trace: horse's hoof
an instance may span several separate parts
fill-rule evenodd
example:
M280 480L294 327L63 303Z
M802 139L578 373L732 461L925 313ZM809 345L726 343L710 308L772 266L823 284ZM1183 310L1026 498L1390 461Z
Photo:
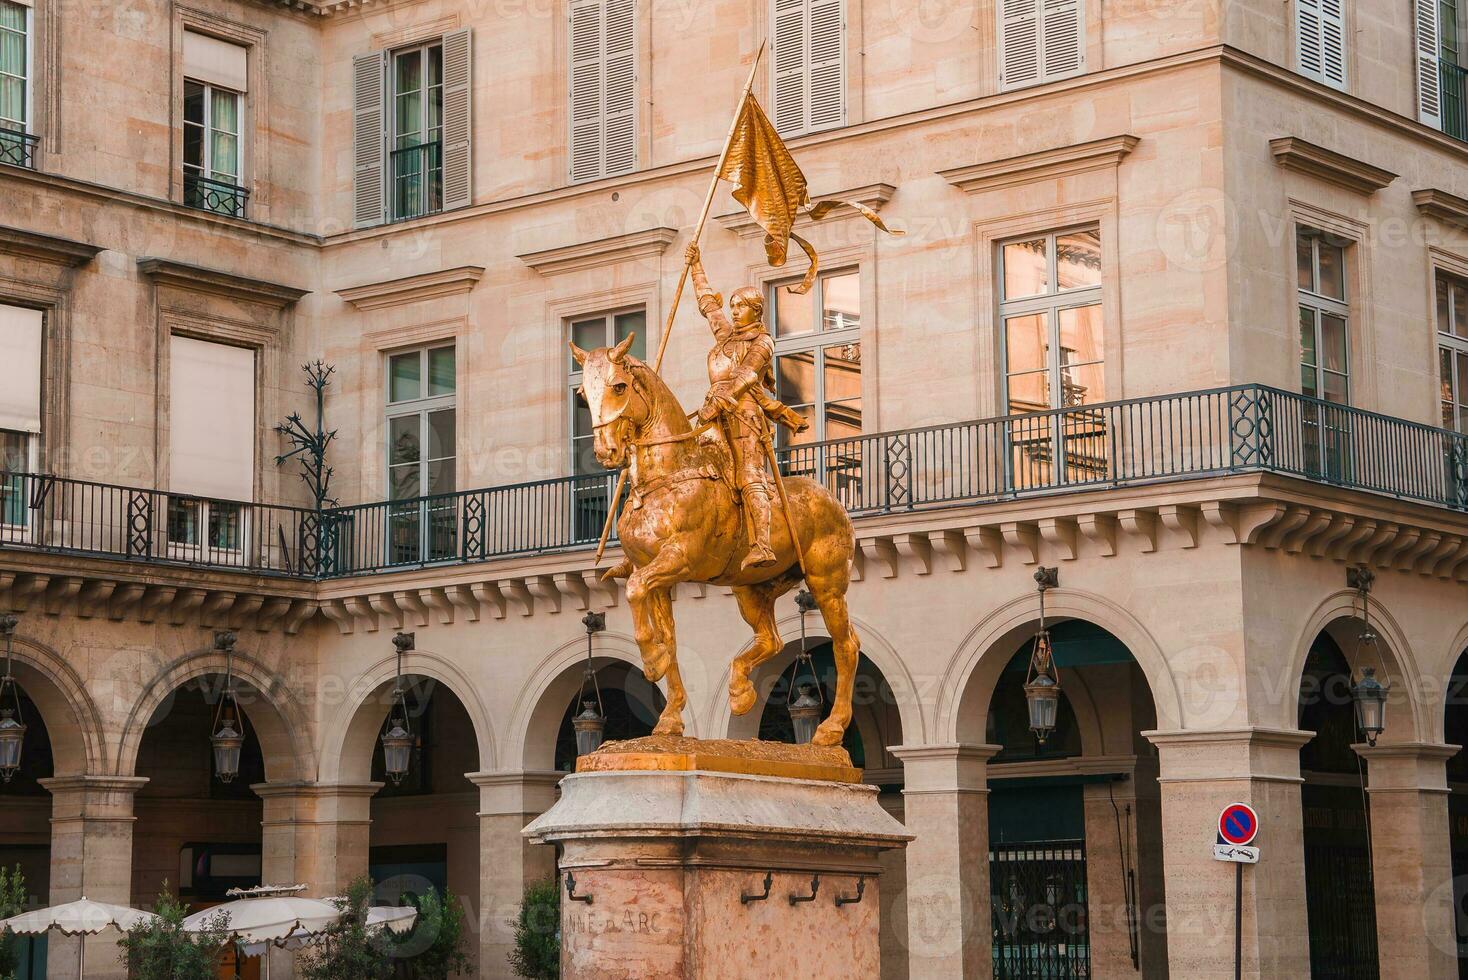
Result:
M658 724L653 728L652 734L656 736L682 736L684 732L684 726L680 719L675 720L660 720Z
M757 700L757 693L752 684L745 679L740 685L731 681L729 699L731 710L734 715L741 716L748 713L753 707Z
M833 747L841 745L844 737L844 729L828 720L819 726L812 740L812 744L820 746Z

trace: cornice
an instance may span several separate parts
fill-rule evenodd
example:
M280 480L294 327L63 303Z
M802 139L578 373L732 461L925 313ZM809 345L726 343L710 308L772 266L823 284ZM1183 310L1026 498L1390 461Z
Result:
M67 267L75 268L89 263L104 248L91 244L6 226L0 226L0 252L36 259Z
M880 211L896 192L896 186L883 182L879 182L812 197L813 204L823 200L834 199L862 204L874 211ZM761 236L765 233L745 209L718 215L714 218L719 224L743 238ZM824 221L860 215L855 208L843 207L832 212ZM796 220L795 227L799 228L815 223L803 212Z
M1413 202L1423 215L1460 228L1468 228L1468 200L1435 188L1417 190L1412 193Z
M1392 183L1398 175L1379 167L1311 143L1297 137L1289 136L1271 140L1269 146L1277 164L1284 168L1319 178L1336 185L1368 196Z
M143 257L136 262L139 272L161 285L168 285L195 292L204 292L281 308L293 304L312 291L156 257Z
M336 295L358 310L374 310L470 292L482 277L486 268L479 266L461 266L453 268L391 280L354 286L336 291Z
M1053 179L1098 170L1115 169L1135 148L1141 140L1134 135L1122 134L1071 146L1059 147L1013 157L939 171L939 175L956 187L969 194L1011 187L1021 184Z
M519 259L543 277L604 266L642 257L660 256L679 235L678 229L667 227L656 227L650 229L518 255Z

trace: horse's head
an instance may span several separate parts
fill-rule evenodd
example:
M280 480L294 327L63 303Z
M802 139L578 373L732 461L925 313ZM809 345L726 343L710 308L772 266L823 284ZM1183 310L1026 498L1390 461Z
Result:
M569 348L584 372L579 392L589 406L595 433L593 447L598 461L609 468L625 465L634 435L651 416L651 404L632 371L638 360L627 355L635 336L630 335L614 347L586 351L571 343Z

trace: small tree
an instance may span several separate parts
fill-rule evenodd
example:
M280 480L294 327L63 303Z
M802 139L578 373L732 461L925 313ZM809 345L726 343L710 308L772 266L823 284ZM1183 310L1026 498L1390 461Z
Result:
M560 960L560 886L558 878L553 877L531 883L526 887L515 930L515 946L510 955L510 964L519 976L532 980L558 980Z
M463 949L464 931L464 916L461 902L451 894L441 900L435 890L429 888L418 901L418 914L413 930L399 940L399 946L405 950L422 950L412 954L408 962L411 976L425 980L441 980L451 975L462 975L471 972L469 959Z
M0 866L0 918L6 918L24 912L25 890L23 873L17 863L12 873ZM7 928L0 936L0 980L11 980L19 969L19 938Z
M366 922L374 888L370 879L363 877L352 882L347 891L342 918L325 932L323 942L307 947L300 956L298 974L304 980L385 980L391 976L392 942L385 930L367 931Z
M229 913L221 911L206 918L204 929L196 932L184 932L182 924L188 910L169 892L166 882L154 910L157 918L136 925L124 934L120 944L120 958L126 965L130 980L212 980L217 976L219 956L228 942Z

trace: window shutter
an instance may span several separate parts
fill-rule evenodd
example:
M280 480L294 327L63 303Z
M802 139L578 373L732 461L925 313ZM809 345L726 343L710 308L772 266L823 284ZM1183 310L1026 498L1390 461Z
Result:
M1346 65L1344 0L1296 0L1296 38L1298 69L1301 74L1339 89L1346 87Z
M1008 89L1036 83L1041 79L1040 46L1040 0L1002 0L996 7L999 13L1000 75L1001 88Z
M1414 0L1416 27L1416 43L1418 104L1419 120L1425 124L1438 129L1442 128L1441 81L1439 62L1441 46L1441 39L1439 35L1438 0Z
M798 132L807 128L808 31L805 0L775 0L773 18L774 24L772 62L774 97L775 127L782 133Z
M602 157L602 106L601 7L600 0L574 0L570 8L571 75L569 88L570 108L570 177L572 181L588 180L599 175Z
M810 66L808 128L814 129L840 125L844 120L844 25L843 0L810 0L808 37Z
M636 168L636 137L637 91L635 30L636 0L604 0L604 134L603 139L604 153L603 176L630 172Z
M472 201L472 33L467 29L444 35L443 42L443 126L442 134L443 208L447 210L468 206Z
M353 67L354 157L354 191L353 214L354 228L378 224L385 220L384 170L385 132L384 94L387 56L385 52L355 57Z
M0 358L6 366L6 384L0 387L0 429L33 433L41 432L41 400L43 324L43 314L40 310L0 305Z
M1043 75L1046 79L1071 75L1081 71L1084 65L1083 0L1042 0L1042 28L1041 49L1043 53L1042 66Z

